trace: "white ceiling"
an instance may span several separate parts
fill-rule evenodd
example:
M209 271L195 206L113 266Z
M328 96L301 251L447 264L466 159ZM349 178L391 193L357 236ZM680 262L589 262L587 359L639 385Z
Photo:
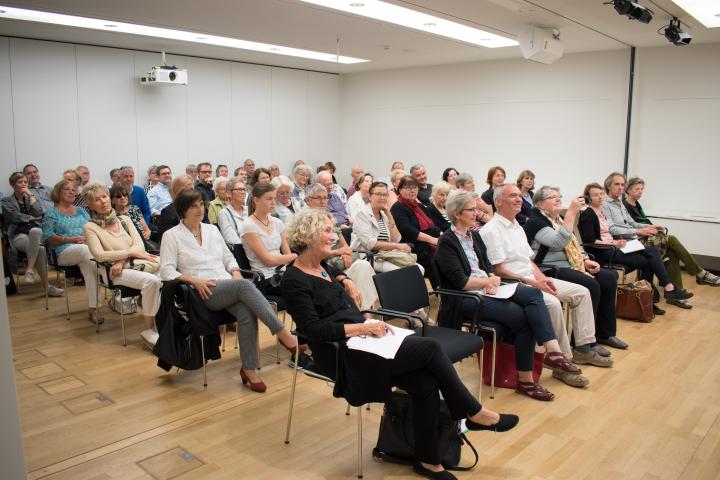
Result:
M345 65L175 41L0 19L0 35L42 39L181 54L332 72L344 73L484 60L522 57L518 46L493 49L473 46L389 24L314 6L295 0L0 0L4 5L208 33L305 49L334 53L338 36L341 54L368 59L369 63ZM629 47L666 46L670 48L694 48L672 46L657 31L670 17L663 8L680 18L693 36L693 43L720 42L720 28L708 29L668 0L636 0L655 11L654 20L647 25L622 17L600 0L388 0L393 3L514 38L523 27L530 24L559 28L566 53L616 49Z

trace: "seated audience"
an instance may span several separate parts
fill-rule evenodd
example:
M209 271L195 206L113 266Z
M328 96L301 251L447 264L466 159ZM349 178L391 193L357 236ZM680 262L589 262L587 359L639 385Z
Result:
M440 181L433 186L432 191L431 200L427 206L427 212L433 222L443 232L449 228L450 224L446 210L446 202L451 189L450 184L444 181Z
M257 285L262 293L272 295L280 295L279 285L273 286L273 275L283 272L284 266L296 258L295 254L291 252L286 241L284 232L285 224L279 219L270 215L275 211L276 199L276 188L269 182L259 182L252 188L252 199L248 208L248 218L243 222L241 236L245 251L252 269L261 273L264 277L263 282Z
M397 201L399 194L398 186L400 181L407 173L403 170L392 170L390 176L390 181L388 193L389 193L388 202L388 206L391 206Z
M167 231L180 223L180 218L173 203L161 210L161 214L158 221L158 237L161 243L163 235ZM172 180L170 191L173 200L178 196L180 192L194 188L195 183L190 175L181 175Z
M328 196L328 200L326 209L335 217L337 224L341 227L349 227L351 224L348 213L342 200L335 192L335 188L337 184L333 183L333 178L329 171L326 171L316 174L316 182L324 186Z
M27 177L29 188L29 192L40 202L43 212L47 211L48 209L53 208L54 204L50 196L52 191L50 187L43 185L40 181L40 175L36 166L32 164L28 164L23 167L22 173Z
M270 182L272 178L269 170L263 167L255 169L251 177L249 182L251 187L255 185L256 183L261 182Z
M119 183L120 183L120 169L118 168L114 168L110 170L109 175L109 176L111 180L110 184L113 185Z
M457 188L455 181L459 173L455 168L449 167L444 170L442 176L442 180L446 182L450 185L452 190L458 189Z
M404 172L404 163L400 161L396 161L392 163L391 168L391 172L395 170L403 170Z
M393 331L393 327L383 322L363 323L365 319L347 291L353 287L353 282L343 274L337 275L323 260L332 254L330 240L334 234L332 215L317 209L306 209L295 217L288 228L288 238L293 250L300 254L282 278L282 289L288 304L288 311L296 321L299 329L309 340L317 365L324 374L344 380L335 383L335 396L344 397L352 406L372 402L384 402L389 396L392 386L399 386L413 397L413 418L415 451L417 462L414 468L419 474L431 478L453 479L457 478L442 467L438 443L438 419L440 391L454 419L467 417L466 424L469 430L484 430L505 431L514 427L519 419L513 415L500 415L480 405L463 384L449 359L436 340L412 334L404 339L394 359L389 360L358 350L348 349L345 345L347 338L367 335L380 337ZM335 372L336 357L334 349L325 342L340 342L343 372Z
M75 169L81 177L81 181L80 190L81 192L88 183L89 183L90 179L90 172L88 167L83 165L80 165Z
M423 164L415 164L410 169L410 175L414 177L418 185L418 189L417 200L425 206L429 205L433 185L427 182L427 171Z
M111 204L109 192L106 186L98 182L92 182L84 191L86 201L89 206L90 218L83 228L88 248L96 261L111 264L108 275L114 284L141 290L145 328L141 333L141 337L150 350L155 345L158 335L155 323L155 316L159 308L161 282L155 273L159 270L159 258L146 252L143 241L130 218L123 215L117 215ZM132 268L138 264L142 265L143 270Z
M520 225L524 225L526 222L534 205L533 200L534 193L533 191L535 179L535 176L533 172L529 170L523 170L519 175L517 179L516 184L520 190L523 202L521 207L521 211L517 215L516 219Z
M285 175L281 175L272 179L271 184L276 188L276 202L274 216L276 216L286 225L288 224L294 214L300 211L304 206L304 202L295 197L292 196L291 192L293 187L293 183Z
M248 384L253 391L261 393L266 391L266 386L257 375L259 353L257 340L258 332L257 317L261 320L287 349L293 353L297 347L297 341L278 319L269 303L252 282L242 278L236 261L216 227L203 223L204 205L201 194L195 190L186 190L179 193L174 200L175 209L182 220L179 224L166 232L161 246L160 263L160 276L163 281L175 280L192 285L210 310L225 310L237 319L237 333L242 364L240 374L243 384Z
M305 197L305 187L309 184L312 173L311 169L303 163L303 164L296 166L293 170L293 176L294 182L291 194L293 198L300 202L304 203Z
M223 177L227 178L229 173L227 165L222 164L218 164L215 170L215 178L222 177Z
M269 170L271 175L271 180L279 176L280 174L280 169L278 165L277 164L273 164L269 166Z
M335 176L336 170L337 169L335 164L331 161L327 161L324 165L327 169L330 174L331 174L333 183L337 186L337 180ZM342 189L338 184L338 188ZM344 195L344 190L343 193Z
M526 234L514 218L520 210L522 201L519 189L513 184L496 187L493 200L498 209L497 215L480 230L480 235L487 248L488 259L495 268L495 274L500 276L519 279L531 286L542 290L545 304L549 311L554 330L563 354L577 364L589 364L602 367L611 367L613 363L611 358L602 356L591 348L596 341L594 318L590 293L585 287L559 279L548 278L531 259L534 254L527 241ZM575 347L571 350L563 313L561 302L569 302ZM559 379L573 386L585 386L589 381L560 375Z
M234 176L239 177L241 177L243 181L247 184L249 177L244 167L237 167L234 172Z
M584 244L613 245L616 249L601 248L593 251L599 263L611 263L625 266L632 270L639 269L641 273L641 278L646 280L652 284L653 276L657 276L660 285L664 287L666 301L682 308L687 308L685 300L693 295L689 292L676 290L669 277L657 250L652 247L626 254L619 250L626 245L626 239L615 239L610 231L610 224L606 216L605 201L605 192L602 186L596 183L585 186L584 195L591 200L590 206L581 213L578 226ZM663 315L665 311L656 305L657 300L654 299L653 309L656 315Z
M351 168L351 176L352 180L351 184L347 190L347 198L349 199L355 192L355 184L357 180L360 176L364 174L364 169L361 167L356 165Z
M388 202L388 192L387 185L382 182L374 182L369 189L370 195L370 203L359 212L354 223L351 238L351 247L353 251L363 252L393 250L410 253L412 247L406 243L400 243L401 235L397 227ZM374 268L376 272L384 272L401 268L390 262L376 258L374 262ZM424 267L417 265L420 269L424 272Z
M2 198L3 235L8 239L10 252L19 251L26 254L27 262L24 277L25 283L31 284L35 283L34 274L36 270L41 280L42 285L47 288L48 295L55 297L63 294L64 290L48 283L48 275L46 261L46 250L42 243L43 232L40 225L43 215L43 211L41 203L29 189L27 176L20 172L14 172L9 178L9 183L13 190L13 194Z
M584 286L590 292L595 319L596 338L598 342L616 348L626 349L628 345L617 337L615 308L617 293L617 274L612 270L603 268L586 254L573 232L575 224L581 209L585 204L583 196L579 196L571 201L564 218L560 216L563 209L562 196L556 187L543 186L534 195L534 207L524 228L531 247L536 254L534 259L535 263L552 266L558 268L557 278ZM601 355L606 352L598 350Z
M137 206L131 204L127 190L122 184L115 184L109 189L109 194L112 206L117 215L123 215L128 217L132 221L135 228L145 241L149 240L151 235L151 230L145 222L144 218Z
M202 162L197 165L198 177L195 183L195 189L201 194L207 212L208 205L216 197L212 186L213 177L212 176L213 172L211 163L207 162Z
M256 168L255 163L253 159L247 158L243 163L243 167L246 172L247 172L248 178L251 178L254 173Z
M426 274L434 289L437 285L437 273L432 261L436 247L438 238L442 232L433 222L427 213L427 208L418 199L419 184L415 177L409 175L402 178L399 184L400 196L395 204L391 208L392 216L397 223L397 227L401 235L401 242L411 244L417 257L417 262L423 266Z
M684 265L688 274L695 276L697 284L704 284L714 286L720 286L720 277L713 274L703 269L676 236L667 234L667 254L666 269L673 284L682 290L683 284L680 263ZM652 221L648 218L639 202L644 190L645 181L637 177L628 179L626 190L626 196L623 202L628 212L636 222L641 224L652 225Z
M335 255L326 259L329 265L339 272L343 272L352 279L358 287L361 297L360 308L364 310L373 308L378 297L373 278L375 272L371 264L366 260L359 258L359 253L353 253L342 233L340 225L336 221L334 224L335 240L331 249ZM315 183L306 188L306 202L308 207L327 210L329 195L325 186Z
M146 223L150 226L151 218L151 214L148 199L143 189L133 183L135 178L133 168L129 166L123 166L120 171L120 183L124 185L128 192L132 204L137 206L140 210Z
M195 164L188 164L185 169L185 174L189 176L190 176L193 181L193 183L197 180L198 176L198 172L197 167Z
M153 217L157 217L164 208L172 203L172 197L170 193L170 188L172 181L172 170L166 165L161 165L156 168L158 183L147 193L152 218Z
M148 167L147 172L148 179L143 188L143 189L146 194L159 183L159 180L157 172L157 166L153 164Z
M86 244L83 228L89 218L88 211L73 205L75 198L75 186L67 180L63 179L55 185L51 193L51 198L55 202L54 207L45 212L42 223L43 240L47 248L53 248L56 255L58 265L64 266L77 265L81 272L84 280L88 304L89 321L102 323L103 319L99 314L97 306L97 296L96 265L92 260L92 256Z
M369 188L373 181L373 176L369 173L364 173L358 177L355 182L355 192L348 198L347 207L347 211L351 222L354 222L355 215L362 210L369 201Z
M534 381L532 371L536 342L545 346L547 362L560 375L580 375L580 369L574 365L564 356L554 333L548 311L544 304L542 292L536 288L519 284L510 299L500 299L484 296L482 306L482 319L506 326L515 336L516 368L519 376L516 391L542 401L549 401L555 397L552 393ZM500 278L494 275L486 254L486 248L477 232L470 229L475 224L475 192L457 191L451 194L448 203L448 213L453 225L440 237L435 258L441 279L440 284L443 288L493 295L500 284ZM439 326L460 329L463 323L473 324L476 301L450 296L443 296L438 317Z
M245 201L247 194L247 188L241 177L234 177L228 181L228 186L230 194L230 200L227 206L218 215L218 226L225 241L228 245L233 245L242 243L240 236L242 232L242 226L248 215Z
M63 172L63 178L71 182L74 186L76 190L76 196L73 204L78 207L87 209L87 205L83 196L81 192L82 188L81 187L82 177L76 170L72 169L68 169Z
M475 196L476 204L476 222L473 228L474 231L479 231L481 227L492 219L494 214L492 206L488 204L482 199L480 195ZM467 173L461 173L456 179L456 185L459 190L464 190L470 192L475 192L475 183L473 177Z
M492 207L493 213L494 213L498 210L493 202L493 193L495 188L505 183L506 173L503 167L499 166L493 166L488 171L486 182L490 188L482 193L481 197L484 202Z
M227 187L227 177L217 177L213 182L213 189L215 197L208 205L207 212L208 222L214 225L217 225L217 216L220 211L226 207L230 196Z

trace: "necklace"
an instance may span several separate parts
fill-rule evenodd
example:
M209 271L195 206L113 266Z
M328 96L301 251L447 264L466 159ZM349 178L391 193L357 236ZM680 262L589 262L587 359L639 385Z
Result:
M320 273L320 275L324 278L328 278L328 274L321 265L318 267L305 265L301 263L296 261L296 265L297 265L303 268L301 269L307 270L313 273Z
M267 222L263 222L258 216L253 213L253 215L257 220L259 222L267 229L269 229L270 221L268 218Z

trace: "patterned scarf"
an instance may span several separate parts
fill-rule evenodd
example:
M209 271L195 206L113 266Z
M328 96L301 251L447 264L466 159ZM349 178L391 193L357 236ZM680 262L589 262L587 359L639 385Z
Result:
M585 272L584 259L580 245L575 235L571 232L570 240L564 248L565 255L572 269L581 272ZM559 230L563 225L561 221L561 217L557 216L557 220L554 219L544 211L540 212L548 219L555 230Z
M404 198L401 196L398 197L398 201L412 210L419 222L419 227L420 231L424 231L435 226L433 222L425 213L420 207L418 200L409 200Z
M119 220L118 219L115 211L113 208L108 214L104 215L91 210L89 222L90 221L102 227L112 225Z

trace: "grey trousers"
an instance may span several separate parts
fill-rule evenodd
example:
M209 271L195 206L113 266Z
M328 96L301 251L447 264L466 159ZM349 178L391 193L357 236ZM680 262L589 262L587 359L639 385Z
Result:
M32 269L38 273L44 281L47 277L46 252L42 242L42 229L38 227L30 229L29 234L20 233L15 235L13 239L13 244L17 250L25 253L28 258L35 257L37 261L32 265L28 264L28 268Z
M235 317L237 321L237 333L241 360L243 369L255 369L259 368L257 339L258 331L258 318L268 327L272 334L276 334L284 328L283 324L277 317L273 309L261 292L250 281L243 279L225 279L216 281L216 287L211 287L212 295L205 302L208 308L214 311L225 310Z

